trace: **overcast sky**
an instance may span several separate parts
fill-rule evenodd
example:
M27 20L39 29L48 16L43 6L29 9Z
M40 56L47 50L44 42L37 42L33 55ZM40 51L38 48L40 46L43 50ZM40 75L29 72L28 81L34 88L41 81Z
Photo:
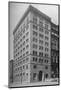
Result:
M10 54L10 59L13 59L13 39L12 41L13 37L13 33L12 35L14 29L21 18L26 10L28 8L29 4L17 3L11 3L10 6L10 51L11 49ZM54 22L56 24L58 24L58 6L54 5L50 5L36 4L30 4L35 7L36 7L36 8L50 17L53 23Z

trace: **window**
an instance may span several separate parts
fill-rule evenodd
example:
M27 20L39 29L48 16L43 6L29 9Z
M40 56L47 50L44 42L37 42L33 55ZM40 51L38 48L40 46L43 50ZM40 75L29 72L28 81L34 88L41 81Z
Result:
M45 63L48 63L48 60L45 59Z
M24 40L23 45L25 45L25 41Z
M35 69L38 67L35 65L32 67Z
M28 33L27 31L26 36L28 36L29 32Z
M37 32L33 31L33 35L37 36L38 35Z
M22 39L20 39L20 42L22 42Z
M34 36L33 38L33 41L36 42L37 42L37 40Z
M26 60L27 61L30 59L27 57Z
M25 56L25 53L22 55Z
M48 52L50 50L48 48L44 48L46 49L44 50Z
M27 51L26 54L29 54L29 51Z
M46 54L45 53L45 57L48 57L50 55Z
M39 27L39 31L42 32L43 32L43 28Z
M45 69L48 69L48 66L45 66Z
M40 42L38 43L43 44L43 41L41 40L38 41Z
M25 33L25 27L23 30L23 33Z
M37 25L33 24L33 29L36 30L37 30Z
M45 74L45 78L48 78L48 74Z
M26 69L28 69L28 65L26 65Z
M29 47L28 43L26 46L26 49L30 48Z
M42 35L40 32L39 37L43 38L43 33Z
M23 64L23 69L25 69L25 66Z
M33 55L37 55L37 51L33 51Z
M48 46L50 44L47 42L45 42L45 46Z
M28 73L26 73L26 79L28 79Z
M25 35L24 34L23 39L25 39Z
M25 71L23 74L24 77L25 73Z
M49 40L50 39L46 36L45 35L45 40Z
M49 24L45 23L45 29L48 29L48 25Z
M42 63L43 61L43 59L39 58L39 62Z
M41 52L39 52L39 56L43 56L43 53Z
M26 42L26 43L30 41L29 40L27 37Z
M34 73L33 74L33 80L37 79L36 78L36 75L38 74Z
M39 49L42 50L43 50L43 46L39 46Z
M25 51L25 47L24 46L23 51Z
M43 27L43 21L40 20L39 23L40 27Z
M33 61L37 62L37 58L35 57L33 57Z
M33 44L33 48L37 49L37 45L35 44Z
M34 15L33 18L33 23L37 24L37 16Z
M45 34L47 34L48 36L49 32L48 30L47 30L45 30Z
M26 25L26 30L28 30L29 26L29 18L27 16Z

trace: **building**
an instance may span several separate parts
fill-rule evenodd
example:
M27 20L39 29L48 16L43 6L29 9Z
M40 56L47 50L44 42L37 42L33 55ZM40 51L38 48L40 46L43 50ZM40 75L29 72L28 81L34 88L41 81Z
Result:
M54 78L58 78L59 76L59 27L56 25L52 23L51 26L51 77Z
M43 81L47 79L50 79L51 77L51 18L48 16L41 12L37 9L30 5L27 10L24 14L24 15L17 25L13 33L14 39L13 44L14 42L14 62L13 66L14 64L13 75L13 82L17 83L16 82L23 84L26 83L30 83Z

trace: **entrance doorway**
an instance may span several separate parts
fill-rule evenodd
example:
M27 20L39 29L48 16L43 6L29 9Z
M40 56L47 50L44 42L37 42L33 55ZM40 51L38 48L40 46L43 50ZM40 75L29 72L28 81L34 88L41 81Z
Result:
M39 81L42 81L42 71L39 71L39 77L38 75Z

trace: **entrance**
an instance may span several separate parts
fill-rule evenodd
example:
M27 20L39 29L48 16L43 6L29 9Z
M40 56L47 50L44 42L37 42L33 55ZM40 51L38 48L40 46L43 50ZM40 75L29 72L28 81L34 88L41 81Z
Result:
M42 81L42 71L39 71L39 77L38 75L39 81Z

